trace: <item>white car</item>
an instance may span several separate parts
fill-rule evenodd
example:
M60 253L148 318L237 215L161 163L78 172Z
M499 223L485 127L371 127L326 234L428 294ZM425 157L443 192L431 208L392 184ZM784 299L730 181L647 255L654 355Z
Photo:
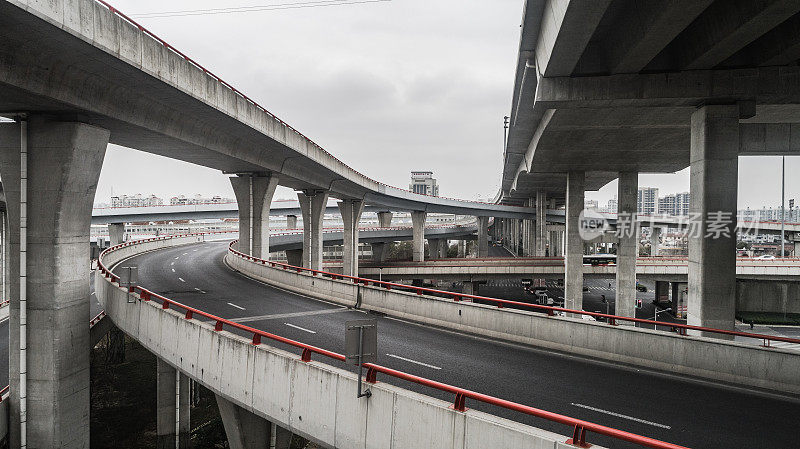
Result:
M776 258L775 256L771 255L760 255L762 256L755 257L754 260L775 260Z

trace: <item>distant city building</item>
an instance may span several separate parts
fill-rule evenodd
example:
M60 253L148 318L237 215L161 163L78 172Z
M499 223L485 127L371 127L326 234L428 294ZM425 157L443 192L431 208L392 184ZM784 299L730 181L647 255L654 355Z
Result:
M140 194L130 195L112 196L110 200L111 207L140 207L159 206L164 204L163 199L152 195L145 197Z
M436 179L432 177L433 173L432 171L411 171L411 183L409 186L409 190L415 193L432 196L439 196L439 188Z
M612 213L617 213L618 209L618 202L617 195L614 195L614 197L608 201L605 212Z
M170 199L170 205L185 205L208 204L215 204L230 203L235 201L231 198L225 198L218 195L208 198L203 197L198 194L191 197L187 197L183 195L172 197Z
M659 209L658 207L659 197L658 195L659 189L650 187L641 187L638 189L637 202L637 209L639 214L652 215L658 213Z
M689 213L689 200L690 196L688 192L679 193L666 195L660 198L658 202L658 213L663 214L677 216L687 216Z

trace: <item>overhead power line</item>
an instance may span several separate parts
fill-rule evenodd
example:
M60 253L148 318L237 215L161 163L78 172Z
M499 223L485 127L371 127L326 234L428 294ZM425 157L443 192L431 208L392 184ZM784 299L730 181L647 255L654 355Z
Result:
M236 7L216 8L188 10L168 11L160 12L144 13L132 15L133 18L158 18L209 15L227 14L231 14L247 12L254 12L295 9L303 9L321 7L352 5L374 3L389 2L393 0L318 0L316 1L305 1L290 3L284 3L268 5L260 5Z

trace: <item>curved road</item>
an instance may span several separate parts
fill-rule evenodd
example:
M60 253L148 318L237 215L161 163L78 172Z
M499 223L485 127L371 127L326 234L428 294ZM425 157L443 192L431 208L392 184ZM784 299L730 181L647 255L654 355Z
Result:
M379 322L379 363L418 375L540 408L694 448L714 448L795 447L797 440L792 430L800 413L800 400L762 393L592 360L584 358L484 339L385 317L377 317ZM139 284L173 299L223 317L241 320L251 326L333 351L343 352L344 321L365 317L364 313L277 289L247 278L228 268L223 261L227 242L210 242L152 252L124 261L122 266L139 266ZM566 426L469 401L468 406L563 434L572 433ZM379 381L386 381L449 401L453 399L450 395L379 375ZM588 441L611 447L637 447L591 434Z

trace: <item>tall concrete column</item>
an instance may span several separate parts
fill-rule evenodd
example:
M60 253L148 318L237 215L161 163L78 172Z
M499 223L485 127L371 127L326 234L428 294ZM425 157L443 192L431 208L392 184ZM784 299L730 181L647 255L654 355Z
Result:
M216 399L220 415L222 419L230 449L262 449L270 447L272 426L269 421L217 395Z
M372 254L372 258L373 262L385 262L386 258L386 243L377 242L371 244Z
M512 219L512 231L513 237L512 235L513 246L512 251L515 256L519 256L520 239L521 235L520 228L521 220L517 219Z
M27 447L85 448L89 446L89 330L86 319L89 315L89 289L90 231L92 203L110 131L81 123L51 121L32 116L28 122L0 124L0 172L7 205L6 286L10 303L9 335L10 419L10 447L20 447L22 431L26 436Z
M364 205L363 200L356 200L349 199L338 202L338 205L344 226L343 235L343 275L358 276L358 271L359 223Z
M176 445L176 430L178 431L177 438L179 448L188 448L190 440L190 393L189 378L181 373L173 367L159 358L157 362L157 384L156 388L157 404L157 449L174 449Z
M294 215L287 215L286 220L286 225L287 229L297 229L298 216Z
M303 217L303 228L304 232L303 243L303 267L318 270L322 269L323 251L323 222L325 210L327 205L328 195L327 191L306 191L297 193Z
M412 211L411 213L413 230L413 239L412 243L413 253L413 261L418 262L424 261L424 250L425 238L424 234L425 230L425 223L427 216L426 212L422 211Z
M489 253L488 238L488 229L489 217L476 217L477 219L478 230L477 231L477 258L484 258L488 257Z
M566 245L564 290L565 294L565 308L578 310L582 310L583 288L583 252L584 242L579 232L579 217L584 207L585 185L585 173L581 171L569 171L567 177L566 200Z
M123 243L124 239L125 227L125 223L109 223L108 227L110 246L114 246Z
M660 239L662 232L662 228L653 226L651 228L650 240L651 248L650 256L658 256L660 252Z
M638 187L638 172L627 171L619 173L618 182L618 210L617 233L618 238L617 249L616 291L615 314L620 316L635 317L636 287L636 262L638 250L638 225L636 220Z
M428 257L431 259L439 259L443 258L442 253L443 244L446 244L446 240L435 238L427 238L428 244Z
M466 246L467 241L462 239L458 241L458 250L457 257L460 258L465 258L467 254L466 253ZM488 244L487 247L488 249Z
M547 222L546 218L547 206L547 201L546 192L537 189L536 198L536 208L537 212L535 224L536 225L535 240L535 256L540 257L545 256L548 242Z
M393 213L389 211L386 211L382 212L378 212L377 214L379 226L380 227L386 228L387 227L391 227L391 222L393 217Z
M274 175L254 174L241 174L230 178L239 209L239 251L260 258L269 258L269 217L271 202L278 183L278 177Z
M699 217L699 227L689 237L689 264L688 281L689 287L688 324L730 330L734 328L736 273L736 225L739 133L739 111L737 105L709 105L697 109L691 116L690 185L691 200L690 207L691 216Z

